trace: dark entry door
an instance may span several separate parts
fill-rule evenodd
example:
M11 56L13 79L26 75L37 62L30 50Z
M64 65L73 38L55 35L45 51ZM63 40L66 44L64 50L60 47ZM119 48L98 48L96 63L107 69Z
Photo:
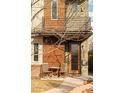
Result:
M70 73L80 73L80 55L81 57L80 52L80 44L78 43L72 43L70 44L71 52L71 60L70 69Z

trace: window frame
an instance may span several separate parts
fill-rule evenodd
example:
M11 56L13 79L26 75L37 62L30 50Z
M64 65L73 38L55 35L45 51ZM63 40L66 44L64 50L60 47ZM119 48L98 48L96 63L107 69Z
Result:
M77 12L78 8L78 2L76 1L75 0L72 4L72 9L73 13Z
M53 9L52 10L53 0L51 0L51 20L58 20L58 0L56 0L57 7L56 12L56 14L57 18L53 18L52 12L53 13L52 11Z
M40 61L39 60L39 44L38 43L34 43L34 53L33 60L36 62ZM35 53L35 45L37 45L37 53ZM35 60L35 58L37 55L37 60Z

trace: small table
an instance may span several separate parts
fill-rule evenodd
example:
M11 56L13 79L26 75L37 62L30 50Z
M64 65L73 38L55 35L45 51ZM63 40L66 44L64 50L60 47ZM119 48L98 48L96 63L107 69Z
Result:
M60 75L60 67L51 67L48 69L54 73L57 73L58 78Z

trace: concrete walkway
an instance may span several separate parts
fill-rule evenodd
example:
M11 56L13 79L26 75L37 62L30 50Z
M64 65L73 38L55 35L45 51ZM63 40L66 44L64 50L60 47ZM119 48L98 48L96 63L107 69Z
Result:
M76 87L83 85L83 81L82 77L70 78L72 77L66 77L64 80L64 81L59 87L48 90L49 91L41 92L42 93L68 93Z
M94 84L90 83L85 85L79 86L70 91L69 93L93 93L93 85Z

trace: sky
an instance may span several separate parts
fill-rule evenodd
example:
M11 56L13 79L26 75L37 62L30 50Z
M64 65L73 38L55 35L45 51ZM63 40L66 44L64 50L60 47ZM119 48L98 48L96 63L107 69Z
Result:
M89 4L88 8L89 12L89 15L92 19L93 22L93 0L89 0Z
M89 11L92 12L93 12L93 0L89 0Z

